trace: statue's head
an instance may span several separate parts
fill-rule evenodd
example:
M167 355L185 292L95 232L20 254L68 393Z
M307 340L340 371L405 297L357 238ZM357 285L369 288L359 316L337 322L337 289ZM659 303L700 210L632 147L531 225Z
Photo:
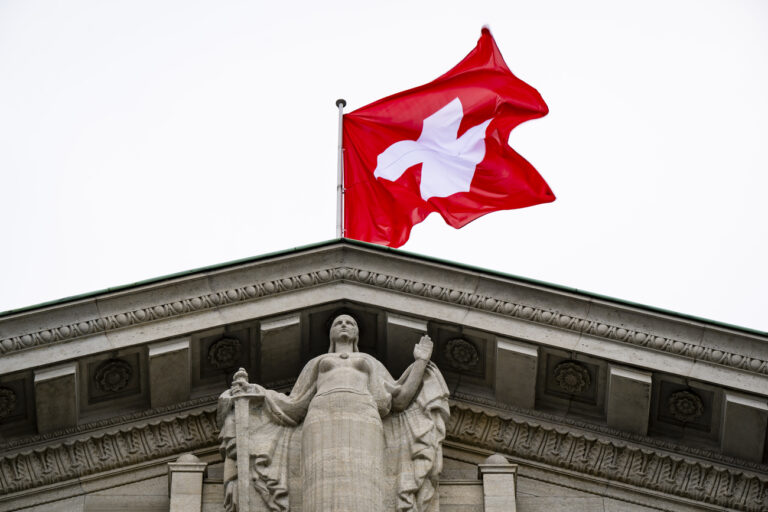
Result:
M330 341L329 352L336 352L341 348L336 345L347 344L351 345L351 351L358 352L359 329L356 320L351 316L347 314L341 314L334 318L330 328Z

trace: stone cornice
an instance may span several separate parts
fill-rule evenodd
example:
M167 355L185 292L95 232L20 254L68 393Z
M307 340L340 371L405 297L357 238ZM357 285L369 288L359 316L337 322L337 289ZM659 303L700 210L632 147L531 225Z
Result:
M727 466L750 470L762 474L768 475L768 465L728 456L719 451L690 446L648 436L641 435L613 428L602 424L594 423L548 413L544 411L521 409L502 404L479 396L457 392L451 395L452 400L459 403L459 407L472 407L472 404L490 407L502 414L513 415L517 418L539 424L547 424L562 429L567 427L580 432L584 435L591 435L642 446L644 450L655 450L679 456L683 456Z
M505 417L462 405L454 405L451 409L451 416L446 439L506 454L517 459L534 461L555 467L644 489L738 510L760 511L768 508L768 480L766 476L692 460L687 458L658 452L628 443L567 431L535 423Z
M521 461L531 461L591 477L606 479L637 488L739 510L758 511L768 507L768 477L764 473L745 471L652 449L627 441L581 432L564 425L552 425L491 411L472 405L454 402L451 406L451 418L447 427L447 439L452 442L506 454ZM0 496L19 493L28 490L144 463L156 459L216 446L218 433L215 421L215 404L171 418L156 419L94 432L90 436L35 448L0 457Z
M217 433L215 409L209 408L177 417L151 421L141 425L126 426L112 432L100 433L84 439L79 439L11 455L0 458L0 496L82 477L207 447L215 444Z
M554 310L511 301L465 289L445 287L436 284L352 266L334 266L252 283L206 294L185 297L172 301L87 319L53 328L19 334L0 340L0 355L73 340L97 334L179 317L199 312L262 299L268 297L337 282L349 282L508 317L539 325L652 350L696 361L703 361L759 375L768 375L768 360L753 357L654 333L590 319Z
M184 298L174 301L126 311L110 315L87 319L53 328L18 335L0 340L0 354L6 354L27 349L73 340L97 334L179 317L232 304L247 302L270 296L331 282L340 269L335 267L327 269L265 281L212 293Z
M454 391L451 395L451 405L461 407L487 407L501 414L536 423L553 425L590 435L632 443L647 449L676 454L727 466L750 470L762 474L768 474L768 465L727 456L717 451L672 442L619 430L605 425L557 415L537 410L522 409L499 403L482 396ZM48 433L22 437L0 443L0 453L9 454L24 450L36 449L40 446L49 445L63 438L76 439L93 437L97 433L144 421L151 421L170 416L178 416L202 408L214 410L219 394L215 394L168 406L100 420ZM286 379L278 382L264 383L267 388L289 393L296 379Z

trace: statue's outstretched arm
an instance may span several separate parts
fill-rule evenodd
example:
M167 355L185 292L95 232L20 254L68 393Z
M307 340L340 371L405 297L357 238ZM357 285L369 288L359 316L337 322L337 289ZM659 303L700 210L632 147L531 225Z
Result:
M431 339L428 335L423 335L419 343L414 346L414 355L415 361L411 367L407 371L408 373L402 385L393 392L392 403L392 408L396 411L401 411L407 408L416 394L423 379L425 369L430 359L433 348L433 343Z

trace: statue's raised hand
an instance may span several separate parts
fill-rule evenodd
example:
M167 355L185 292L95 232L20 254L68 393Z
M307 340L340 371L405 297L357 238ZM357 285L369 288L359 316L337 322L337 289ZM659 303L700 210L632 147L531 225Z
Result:
M414 350L414 358L417 360L423 360L428 361L431 356L433 348L433 343L431 339L428 335L423 335L419 343L415 345Z

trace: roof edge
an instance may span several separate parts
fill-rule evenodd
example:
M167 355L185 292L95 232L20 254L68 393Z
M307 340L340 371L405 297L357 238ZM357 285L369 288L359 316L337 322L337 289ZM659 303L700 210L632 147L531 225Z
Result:
M306 250L316 249L336 243L350 241L346 239L333 239L325 241L262 254L228 261L216 264L199 267L133 282L84 293L68 296L10 310L0 311L0 318L47 307L66 304L80 300L92 298L101 295L159 283L194 274L219 270L239 265L282 256Z
M327 240L263 254L196 268L94 291L74 295L0 312L0 319L16 314L29 312L51 306L62 305L80 300L92 298L105 294L163 282L198 273L220 270L239 265L326 247L336 244L344 244L361 247L384 253L389 253L448 266L514 280L524 283L569 293L580 295L594 299L665 315L684 320L692 321L760 336L768 336L768 332L657 307L584 290L468 264L402 250L347 238L335 238Z

